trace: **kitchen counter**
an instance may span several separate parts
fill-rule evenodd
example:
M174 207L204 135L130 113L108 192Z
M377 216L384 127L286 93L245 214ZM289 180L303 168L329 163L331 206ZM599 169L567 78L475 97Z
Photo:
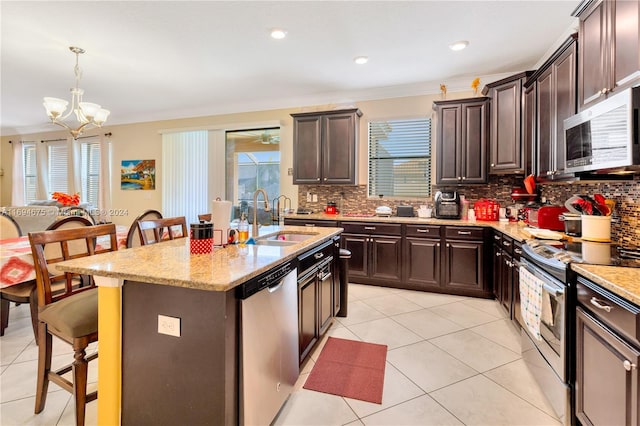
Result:
M267 226L260 228L260 236L267 236L282 231L296 233L309 234L310 238L290 246L244 245L229 245L224 248L215 248L211 254L199 255L190 255L189 238L183 238L143 247L138 247L59 263L56 265L59 270L119 279L212 291L227 291L333 237L341 232L341 228L328 228L318 227L311 230L307 227L289 226L284 227Z
M611 266L583 264L574 264L570 265L572 270L617 295L635 304L640 306L640 268L634 268Z

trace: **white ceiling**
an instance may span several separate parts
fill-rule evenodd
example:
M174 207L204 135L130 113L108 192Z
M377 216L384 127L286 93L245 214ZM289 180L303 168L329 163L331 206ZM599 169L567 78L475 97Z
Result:
M54 129L47 121L42 102L43 95L69 99L69 88L74 85L73 69L75 57L67 48L75 44L88 52L79 58L83 76L80 86L85 90L85 101L98 103L112 111L108 125L256 110L327 104L347 104L362 100L437 93L442 82L452 91L468 90L472 78L481 76L481 86L507 74L533 68L577 25L571 15L579 0L515 1L290 1L286 2L214 1L57 1L39 2L2 0L0 4L1 22L1 132L5 135ZM273 27L285 28L289 35L282 41L268 37ZM467 49L453 53L447 45L461 39L470 41ZM355 65L352 58L363 54L370 58L366 65Z

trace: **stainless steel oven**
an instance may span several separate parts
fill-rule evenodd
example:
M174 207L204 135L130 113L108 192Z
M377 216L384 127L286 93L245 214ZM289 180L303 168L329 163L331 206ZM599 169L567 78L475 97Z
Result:
M571 378L570 357L572 309L570 303L568 279L569 269L568 264L557 258L551 247L539 246L532 246L528 244L523 245L523 253L520 263L520 273L521 287L524 279L537 280L541 285L541 297L537 301L539 308L539 328L523 325L521 331L523 359L562 422L567 425L571 424ZM526 295L521 292L521 303Z

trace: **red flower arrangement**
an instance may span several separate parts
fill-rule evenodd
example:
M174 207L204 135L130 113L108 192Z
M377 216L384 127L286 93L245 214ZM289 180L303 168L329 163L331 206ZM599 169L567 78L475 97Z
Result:
M77 206L80 202L80 198L78 193L71 195L65 193L57 192L52 193L52 199L53 199L66 206Z

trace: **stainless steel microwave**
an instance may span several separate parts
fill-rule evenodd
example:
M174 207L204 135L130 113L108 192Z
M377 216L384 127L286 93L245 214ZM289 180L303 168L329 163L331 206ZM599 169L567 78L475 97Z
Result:
M587 172L608 173L625 170L640 171L639 123L640 87L635 87L624 90L564 121L566 149L565 171L570 172Z

